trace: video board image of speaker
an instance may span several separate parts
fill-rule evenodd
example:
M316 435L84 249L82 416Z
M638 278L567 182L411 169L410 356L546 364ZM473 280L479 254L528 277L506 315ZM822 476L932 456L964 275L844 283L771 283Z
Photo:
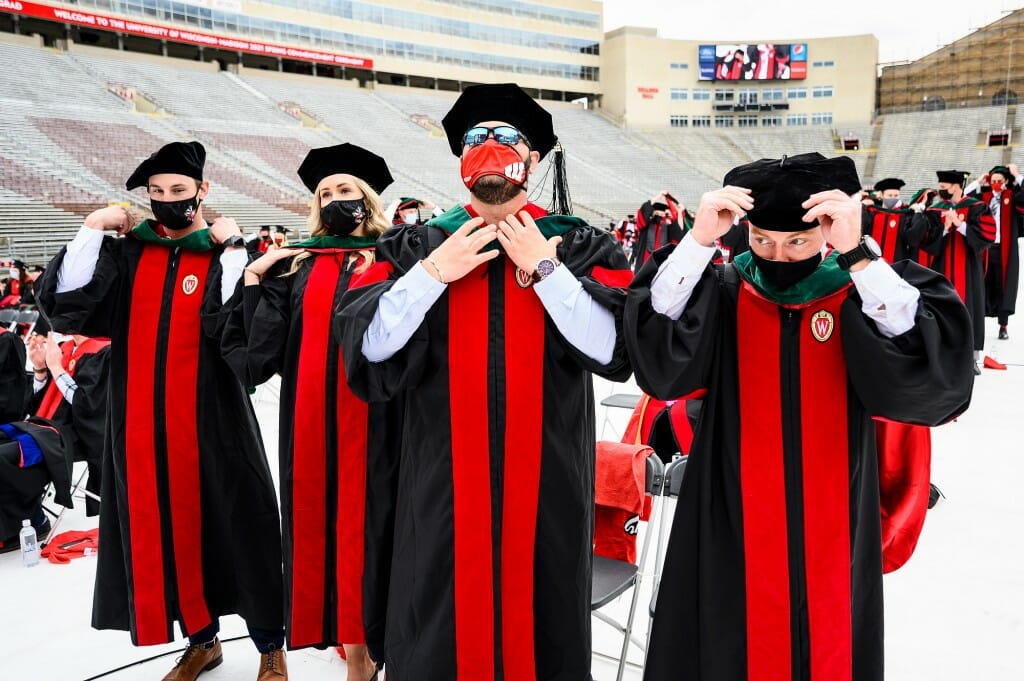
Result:
M803 43L789 44L703 45L699 46L699 78L703 80L726 81L761 80L801 80L807 77L807 45Z

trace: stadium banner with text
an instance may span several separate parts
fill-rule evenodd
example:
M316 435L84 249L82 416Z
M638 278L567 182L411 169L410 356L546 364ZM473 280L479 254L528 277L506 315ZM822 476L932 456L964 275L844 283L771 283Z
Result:
M794 44L700 45L698 49L699 79L719 81L770 80L804 80L807 75L807 43L792 43Z
M260 42L197 31L147 23L125 18L118 18L77 9L71 9L17 0L0 0L0 10L25 16L145 37L251 54L366 69L373 69L373 59Z

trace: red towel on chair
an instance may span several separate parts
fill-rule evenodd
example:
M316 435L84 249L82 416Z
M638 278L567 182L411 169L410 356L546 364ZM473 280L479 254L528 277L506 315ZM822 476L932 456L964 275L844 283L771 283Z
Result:
M595 475L595 525L594 552L600 556L636 563L636 538L639 522L643 517L646 481L646 458L654 452L650 447L643 445L609 442L598 442Z
M929 428L896 422L875 420L878 456L883 554L883 572L888 573L900 568L910 557L915 549L926 517L929 494L931 445Z

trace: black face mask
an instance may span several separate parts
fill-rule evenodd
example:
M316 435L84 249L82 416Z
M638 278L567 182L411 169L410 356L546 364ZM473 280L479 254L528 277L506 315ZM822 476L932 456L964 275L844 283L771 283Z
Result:
M758 269L767 283L779 290L784 290L799 282L812 274L823 260L820 252L809 258L798 261L779 261L764 259L751 250L751 255Z
M327 229L329 233L335 236L346 236L350 234L369 216L363 200L358 200L336 200L321 208L320 214L321 222Z
M941 198L946 201L949 201L953 196L951 191L947 189L938 189L938 193Z
M193 198L176 201L161 201L151 200L151 209L157 222L166 229L177 231L188 228L192 223L197 215L200 202L197 193Z

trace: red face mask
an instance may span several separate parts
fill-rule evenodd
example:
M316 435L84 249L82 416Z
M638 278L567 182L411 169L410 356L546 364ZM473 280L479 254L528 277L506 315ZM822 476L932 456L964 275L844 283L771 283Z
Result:
M526 165L516 150L509 146L501 144L494 140L489 139L482 144L470 148L462 157L461 166L462 179L466 187L471 189L481 177L489 175L497 175L518 186L524 186L527 176Z
M1004 182L993 181L991 184L992 191L999 194L1003 190L1004 186Z

